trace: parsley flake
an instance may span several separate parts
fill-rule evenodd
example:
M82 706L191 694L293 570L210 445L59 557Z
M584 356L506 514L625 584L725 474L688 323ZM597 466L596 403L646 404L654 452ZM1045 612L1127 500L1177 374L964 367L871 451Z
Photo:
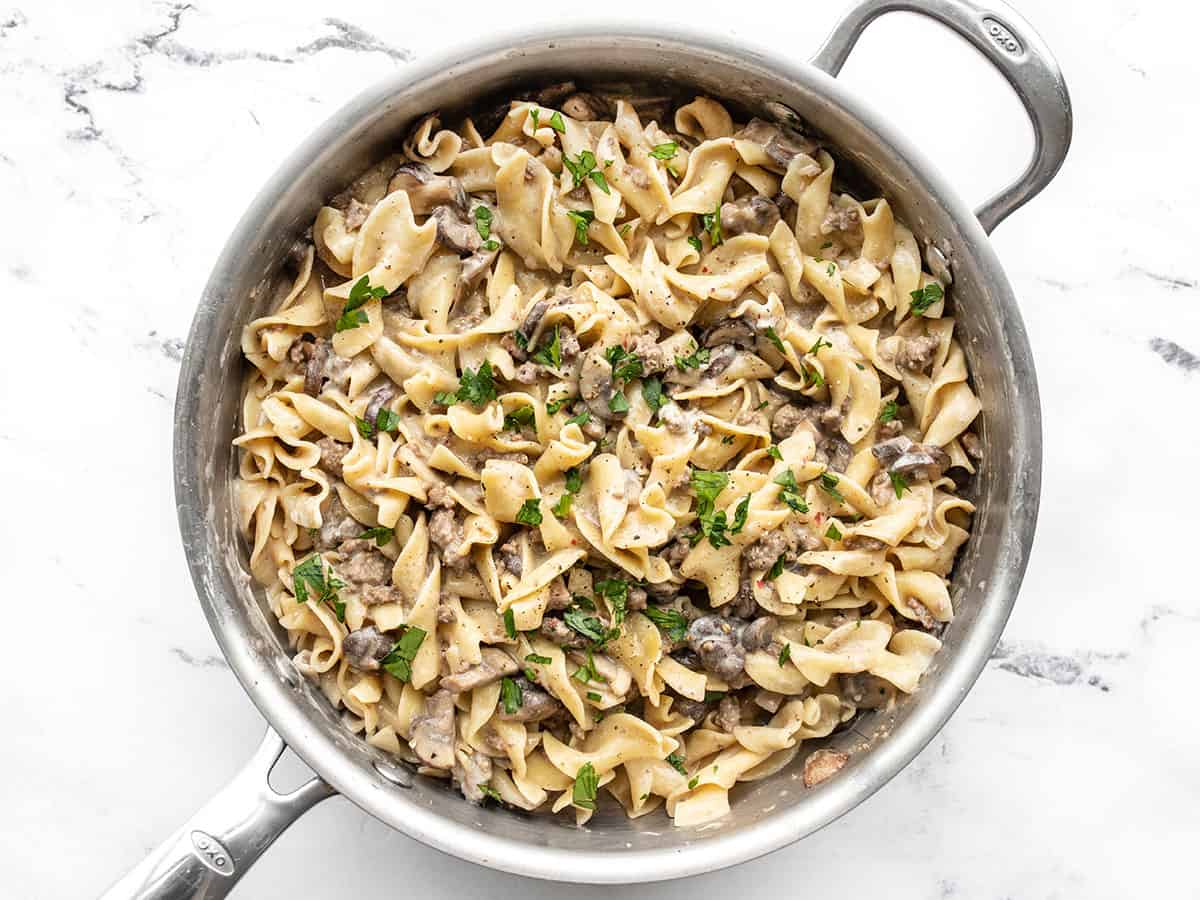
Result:
M887 423L897 418L899 414L899 409L898 404L894 401L889 401L884 405L878 418L879 423Z
M514 610L510 608L504 612L502 617L506 636L514 641L517 637L517 630L515 624L515 617Z
M546 403L546 410L549 415L557 414L563 407L572 403L576 398L571 396Z
M656 376L643 379L640 392L651 411L655 413L670 402L670 398L664 393L661 379Z
M532 406L522 406L504 416L503 431L518 431L524 426L530 425L534 422L535 414Z
M923 316L927 310L944 296L944 291L938 282L931 282L922 288L910 292L911 301L910 310L916 316Z
M766 449L767 455L774 459L781 461L782 459L782 455L778 446L772 444Z
M844 503L845 499L838 488L839 478L826 470L819 477L819 487L838 503Z
M575 225L575 241L584 246L588 245L588 228L590 224L594 219L594 212L590 210L568 210L567 215Z
M785 556L781 554L776 560L765 575L765 580L774 580L780 576L784 570Z
M793 510L802 514L809 512L809 507L801 495L801 489L793 472L789 467L772 480L782 488L778 495L780 500Z
M711 242L714 247L719 245L723 242L723 238L720 220L721 203L718 202L716 207L712 213L705 213L700 216L702 230L708 233Z
M408 626L387 656L381 662L382 667L396 678L403 682L410 682L412 675L411 667L416 654L427 634L425 630L415 626Z
M335 322L335 332L342 332L367 324L369 320L366 311L360 308L370 299L380 299L388 295L387 289L381 286L371 287L368 275L364 275L352 285L341 315Z
M550 368L560 368L562 361L562 355L560 333L560 326L556 324L550 341L532 354L532 360Z
M666 757L666 761L678 772L686 777L687 771L683 757L677 752L673 752Z
M736 534L742 531L746 523L748 516L748 511L751 495L746 494L735 509L733 525L730 529L730 534Z
M501 681L501 701L505 713L509 715L515 714L523 704L523 698L521 688L515 681L508 677L504 677Z
M594 811L596 807L596 799L599 780L592 762L587 762L578 770L572 792L572 801L575 806L585 809Z
M655 145L652 149L649 154L652 158L660 160L670 160L676 156L678 149L678 143L673 141Z
M703 245L701 241L697 236L692 235L687 237L687 241L692 248L700 255L703 251Z
M693 547L704 537L708 538L712 547L717 548L731 544L725 534L727 523L726 515L723 510L718 512L714 510L715 500L729 483L729 474L721 471L712 472L692 468L690 485L697 498L697 522L700 529L691 539Z
M554 111L548 123L552 129L560 133L566 133L565 123L561 113L558 111Z
M540 509L540 499L536 498L532 498L525 501L516 515L516 522L528 526L537 526L541 524L543 520L543 515Z
M775 327L768 326L764 331L766 336L781 354L785 352L783 343L781 339L774 328Z
M473 215L476 229L482 240L489 240L493 216L491 210L487 207L482 205L475 208Z
M688 622L686 618L680 611L673 609L663 609L652 606L647 606L643 613L652 623L665 632L672 641L681 641L686 637Z
M603 173L596 168L597 162L594 154L589 150L582 150L576 159L572 160L568 154L563 154L563 164L571 174L574 182L573 187L578 187L589 179L606 194L612 194Z
M843 536L835 523L831 522L826 531L825 536L834 541L840 541Z
M791 645L789 642L785 642L778 656L778 664L781 668L791 659Z
M394 536L394 529L388 527L378 526L369 529L360 534L359 538L365 540L374 540L377 546L382 547L391 541Z
M892 472L889 476L895 495L898 499L902 496L905 490L910 490L907 482L900 473Z
M681 371L685 371L688 369L698 369L703 366L707 366L710 360L711 352L710 348L697 348L688 356L675 358L676 367Z

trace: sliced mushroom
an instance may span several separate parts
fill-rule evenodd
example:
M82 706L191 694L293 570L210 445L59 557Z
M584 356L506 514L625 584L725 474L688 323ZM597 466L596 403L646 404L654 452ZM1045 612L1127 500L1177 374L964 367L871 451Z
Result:
M720 218L722 233L727 237L748 233L767 235L781 219L780 210L769 198L759 195L752 195L721 205Z
M741 705L737 697L731 693L721 699L713 722L723 732L732 734L735 728L741 725Z
M771 616L763 616L756 619L744 628L741 633L740 638L743 647L749 652L762 650L769 646L774 636L777 621Z
M491 779L493 771L493 764L491 758L482 753L473 750L469 752L461 752L457 754L453 770L453 776L465 798L474 803L482 803L487 795L483 789Z
M541 299L532 305L526 314L524 320L517 330L527 350L532 350L536 347L536 343L541 331L541 324L545 314L550 305L549 299Z
M469 222L461 209L445 205L433 209L432 218L437 224L436 238L439 243L459 254L471 254L480 248L482 241L476 228Z
M376 389L371 395L364 414L364 420L371 424L372 434L375 430L375 423L381 408L395 396L395 386L389 382Z
M486 647L481 650L481 662L453 675L444 676L440 682L441 688L456 693L472 690L477 687L491 683L505 676L513 674L518 671L519 667L508 654L498 648Z
M463 260L460 271L458 287L460 296L466 294L475 288L481 278L491 267L499 252L498 248L490 250L481 247L470 256Z
M703 336L704 346L711 348L731 344L742 350L753 350L756 343L756 334L752 327L742 318L723 320L712 327Z
M710 361L702 373L703 378L715 378L725 372L733 362L739 352L736 346L732 344L724 344L714 348L710 356Z
M455 709L453 694L443 688L427 698L423 712L412 719L409 745L425 765L449 771L454 765Z
M312 397L318 396L324 384L325 367L330 351L331 344L325 340L316 340L307 335L293 344L289 350L289 359L304 371L304 391Z
M414 214L425 215L432 213L435 208L445 205L452 205L466 212L467 196L459 179L455 177L435 175L424 163L409 162L397 168L388 186L389 192L404 190L407 194Z
M515 712L507 713L502 706L497 716L502 720L529 723L542 721L555 715L562 707L558 700L525 678L517 678L515 682L521 693L521 703Z
M743 129L737 133L734 137L758 143L769 157L785 170L793 157L799 154L811 155L817 148L816 143L798 132L754 117Z
M906 478L919 481L936 479L942 475L950 463L949 457L941 448L934 445L916 443L903 434L894 438L878 443L872 448L872 452L879 461L886 466L890 473L902 475Z
M581 121L595 121L605 117L608 113L608 105L604 99L593 94L584 92L579 92L571 95L564 100L561 107L562 112L574 119Z
M393 640L377 630L373 624L350 632L343 640L342 646L343 656L352 667L364 671L377 671L380 667L380 663L390 652L393 646Z
M614 391L612 367L605 357L605 347L597 342L584 354L579 378L580 394L588 409L596 418L608 422L615 416L609 406Z

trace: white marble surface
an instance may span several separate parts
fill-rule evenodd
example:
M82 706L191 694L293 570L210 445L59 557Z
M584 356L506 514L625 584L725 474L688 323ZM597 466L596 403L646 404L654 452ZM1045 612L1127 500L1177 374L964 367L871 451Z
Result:
M264 725L220 657L193 595L177 538L170 466L172 404L181 345L209 265L252 194L299 138L364 85L411 60L504 24L530 27L575 13L572 4L413 3L197 0L194 4L8 0L0 6L0 246L0 290L10 326L0 364L0 463L8 483L1 523L6 633L0 712L0 894L16 899L93 896L191 813L248 757ZM994 240L1021 300L1040 371L1045 423L1045 491L1032 563L1001 651L947 728L909 769L858 809L806 842L731 871L652 887L570 889L569 896L678 898L753 890L761 896L932 898L1196 897L1193 856L1200 833L1200 726L1191 689L1200 641L1200 599L1194 573L1200 395L1200 271L1192 211L1200 197L1195 92L1200 70L1193 37L1200 13L1162 2L1077 0L1024 7L1059 56L1075 97L1075 150L1053 186L999 229ZM1029 140L1017 102L973 53L934 26L899 16L871 28L843 77L912 133L971 199L982 199L1022 166ZM335 798L303 818L244 880L238 898L404 896L419 883L422 896L565 897L569 889L487 872L422 847ZM668 5L610 0L588 14L684 21L804 57L832 23L838 7L767 0L743 8L704 0Z

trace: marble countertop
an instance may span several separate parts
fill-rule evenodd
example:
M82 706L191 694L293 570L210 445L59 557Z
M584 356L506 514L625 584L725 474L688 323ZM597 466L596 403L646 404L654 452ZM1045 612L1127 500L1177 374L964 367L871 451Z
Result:
M301 137L364 85L441 47L504 26L531 28L570 15L574 7L528 3L383 4L364 0L199 0L192 4L23 0L0 5L0 198L0 287L13 329L0 360L0 464L9 481L2 524L7 610L6 685L0 693L1 894L29 899L94 896L187 817L249 757L264 725L220 656L193 594L177 535L171 469L172 404L183 340L209 266L250 197ZM570 889L570 897L680 898L753 888L764 896L931 898L1195 897L1192 857L1200 831L1200 724L1193 701L1176 697L1200 646L1200 597L1192 571L1200 426L1200 269L1193 212L1200 194L1196 155L1197 11L1160 2L1021 4L1059 57L1075 97L1075 148L1055 183L993 236L1023 308L1038 365L1045 423L1044 497L1031 566L1000 650L952 721L911 766L861 807L803 843L724 873L647 887ZM871 27L842 77L911 134L970 199L983 199L1023 167L1030 140L1017 100L971 50L930 23L895 15ZM405 839L338 797L294 825L243 881L238 898L403 896L418 883L423 897L561 898L567 889L471 867ZM695 1L650 9L655 21L678 20L804 58L825 34L840 7L762 0L739 19L728 4ZM608 0L601 12L617 21L645 20L645 3Z

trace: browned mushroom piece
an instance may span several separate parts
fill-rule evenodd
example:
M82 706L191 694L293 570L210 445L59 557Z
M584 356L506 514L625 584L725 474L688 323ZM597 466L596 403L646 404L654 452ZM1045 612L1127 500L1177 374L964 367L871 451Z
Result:
M602 98L590 93L579 92L571 95L562 102L561 111L566 115L578 121L597 121L607 114L608 105Z
M465 295L474 289L485 273L489 271L499 252L499 247L489 250L482 246L462 261L459 277L459 295Z
M753 350L757 340L755 331L743 318L721 320L702 335L704 347L712 348L730 344L742 350Z
M809 755L805 762L803 773L803 781L806 787L812 787L825 781L838 772L848 762L849 756L846 752L827 749L820 749Z
M514 680L520 692L520 702L518 708L510 714L502 706L497 716L502 720L529 723L540 722L557 714L563 707L557 699L528 680L522 677Z
M507 653L497 648L485 647L480 650L481 662L455 674L444 676L439 683L441 687L454 693L464 692L494 682L502 677L516 673L519 667Z
M791 160L798 154L812 155L817 150L817 144L796 131L760 119L754 118L736 134L735 138L758 143L769 157L781 167L786 169Z
M454 766L455 711L454 698L450 691L442 689L427 698L422 712L412 719L409 745L424 764L433 768L449 770Z
M389 654L393 646L393 640L379 631L373 624L350 632L343 640L342 647L343 656L351 666L362 671L375 671L379 669L381 661Z
M771 199L760 195L752 195L727 203L720 204L720 220L722 233L726 238L746 233L768 235L781 218L779 209Z
M580 395L592 415L603 421L611 421L615 416L609 405L614 393L613 374L612 366L605 357L605 347L597 343L584 354L579 377Z
M915 443L904 434L873 445L872 452L878 461L886 467L889 473L901 475L907 480L914 481L934 480L942 475L949 466L950 460L945 451L935 445Z
M432 219L437 223L436 240L442 245L461 255L472 254L481 247L482 240L476 227L468 221L464 212L460 208L443 205L435 208L432 213Z
M388 185L389 192L404 190L408 196L414 215L430 215L437 207L447 205L453 206L465 212L467 207L467 196L459 179L452 176L435 175L424 163L409 162L398 167Z

